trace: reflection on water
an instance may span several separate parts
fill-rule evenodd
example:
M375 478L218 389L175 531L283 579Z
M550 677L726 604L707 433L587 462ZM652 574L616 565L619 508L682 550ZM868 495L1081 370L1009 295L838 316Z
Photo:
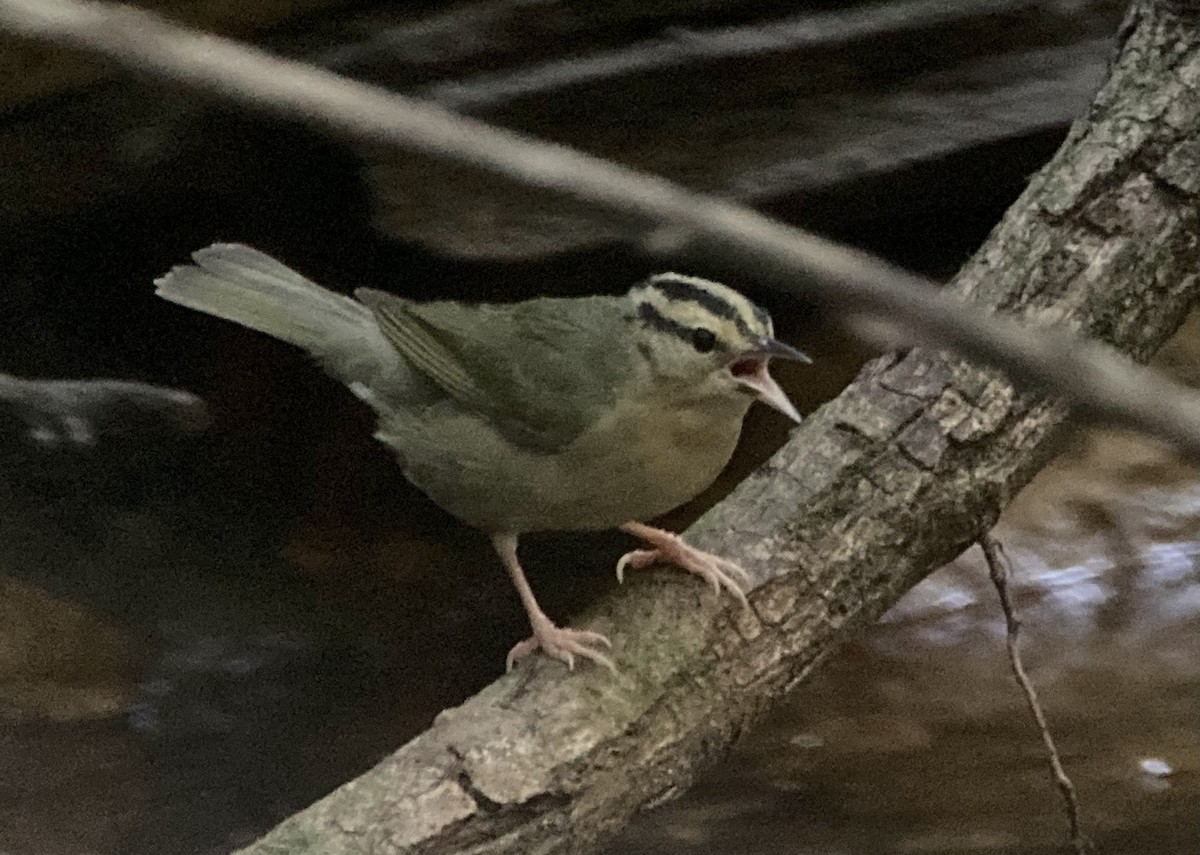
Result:
M0 494L0 616L0 851L14 855L225 853L370 765L496 675L508 644L524 631L520 611L484 540L440 518L401 532L377 520L373 530L316 533L281 494L230 493L250 469L220 464L219 435L188 451L141 448L109 467L69 463L54 472L11 458ZM634 822L609 853L1060 852L1067 829L1040 744L1004 657L1002 618L979 555L970 553L928 579L827 667L684 798ZM1083 804L1088 830L1107 852L1200 852L1200 752L1195 725L1200 694L1200 474L1150 443L1122 433L1082 433L1012 506L998 531L1017 567L1013 590L1025 621L1025 656ZM611 584L611 561L621 546L604 537L587 540L531 538L530 571L553 613L569 613ZM557 568L582 562L591 564L568 579ZM402 491L397 475L382 493Z

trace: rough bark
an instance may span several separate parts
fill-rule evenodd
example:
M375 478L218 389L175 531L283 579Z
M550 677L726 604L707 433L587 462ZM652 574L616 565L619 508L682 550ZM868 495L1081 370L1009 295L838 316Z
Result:
M694 527L688 537L743 563L757 578L752 617L717 601L693 581L661 573L639 577L593 609L588 624L611 635L619 654L620 676L587 667L566 676L558 663L532 661L436 719L433 727L363 775L283 823L241 855L293 853L539 853L588 851L635 812L671 798L854 630L882 613L924 575L973 543L1044 460L1064 410L1051 401L1015 392L1001 377L942 354L918 350L873 361L841 396L810 418L775 457ZM1066 321L1143 360L1174 330L1196 297L1200 176L1200 29L1196 14L1140 0L1127 17L1111 72L1092 109L953 283L958 294L1038 320Z

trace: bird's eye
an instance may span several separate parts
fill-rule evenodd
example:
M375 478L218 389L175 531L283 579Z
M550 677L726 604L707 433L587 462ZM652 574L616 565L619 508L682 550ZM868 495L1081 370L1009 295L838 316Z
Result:
M711 330L704 328L695 328L692 332L691 340L694 347L699 353L707 353L713 351L716 345L716 336Z

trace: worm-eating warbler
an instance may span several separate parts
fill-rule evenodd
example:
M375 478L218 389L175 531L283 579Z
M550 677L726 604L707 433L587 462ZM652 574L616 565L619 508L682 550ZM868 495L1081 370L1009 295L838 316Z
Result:
M737 565L687 545L680 537L642 523L693 498L712 482L731 457L750 403L757 398L799 422L800 416L767 370L772 357L808 362L806 355L774 339L770 316L733 289L711 281L670 273L653 276L621 296L534 299L510 304L467 305L450 301L416 302L377 290L357 289L354 299L325 289L257 250L238 244L216 244L193 254L195 265L178 266L156 281L158 294L172 302L250 327L303 348L377 412L377 438L395 452L406 477L449 513L489 535L516 588L532 625L532 636L511 648L508 665L538 649L572 667L577 655L613 667L600 648L612 646L599 632L559 627L541 610L517 559L517 538L528 531L621 528L649 545L622 557L616 571L669 561L744 600Z

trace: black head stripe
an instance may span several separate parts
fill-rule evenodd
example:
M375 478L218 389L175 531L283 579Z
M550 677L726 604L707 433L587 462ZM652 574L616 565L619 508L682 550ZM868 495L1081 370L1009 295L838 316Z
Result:
M696 284L683 279L666 276L653 278L650 284L669 300L695 303L716 317L730 321L735 324L740 333L748 337L756 335L756 331L751 330L739 309L722 297ZM765 312L754 306L755 318L764 324L764 329L769 328L764 321Z
M639 321L646 326L673 335L690 344L692 332L690 328L664 315L649 302L640 302L637 308Z
M651 285L670 300L696 303L715 316L735 322L740 319L740 314L735 307L725 300L700 286L681 279L663 277L654 279Z

